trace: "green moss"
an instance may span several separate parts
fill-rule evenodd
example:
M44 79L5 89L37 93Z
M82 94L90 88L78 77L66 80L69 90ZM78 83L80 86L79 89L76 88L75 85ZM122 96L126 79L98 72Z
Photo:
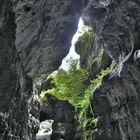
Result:
M102 48L96 57L90 60L89 59L88 65L88 69L87 67L88 71L91 71L92 67L95 63L100 64L101 63L104 52L104 49Z
M41 104L45 98L45 97L47 93L46 91L42 91L40 95L39 96L39 100Z
M85 26L85 31L83 35L80 37L79 36L78 42L84 46L84 52L85 52L89 51L93 44L93 41L95 37L95 35L94 35L92 27L87 26L86 28Z
M98 75L96 79L92 80L88 86L84 85L83 80L84 82L87 78L87 71L76 67L77 66L72 65L72 66L69 71L65 71L61 69L56 72L55 74L51 75L51 78L53 78L53 83L55 86L51 89L47 91L43 91L40 96L40 101L43 101L47 93L52 94L61 100L66 100L70 102L73 105L80 110L80 114L78 118L78 120L83 129L87 130L88 127L93 126L91 127L96 127L98 121L98 117L96 118L92 117L88 118L86 113L89 107L92 114L92 116L94 116L94 113L91 106L90 102L90 98L93 93L96 89L98 87L101 85L103 77L108 74L111 70L111 68L107 68L106 70L102 70L100 74ZM77 61L70 61L74 64Z
M79 38L76 44L76 49L77 51L80 55L80 64L82 68L85 67L83 68L87 67L88 63L89 56L90 56L93 45L95 38L95 34L93 33L93 29L90 27L85 27L83 35L80 37Z
M86 113L88 109L89 106L91 110L90 112L93 114L94 114L90 104L90 98L93 93L96 89L98 87L101 85L103 77L107 75L107 74L111 72L111 68L107 68L106 70L102 70L100 74L97 78L91 81L89 86L85 89L84 94L84 100L83 98L82 102L79 103L79 105L81 109L81 111L79 117L79 121L80 123L83 127L85 130L89 125L93 125L95 127L97 125L98 117L97 118L91 117L93 118L88 118L86 117Z
M96 79L90 81L90 85L86 88L84 92L85 94L84 93L84 98L83 102L79 103L82 109L83 107L84 109L87 108L90 102L89 98L90 100L90 97L95 90L101 83L104 76L108 74L111 70L110 68L105 69L107 70L102 70L100 74L98 75Z
M78 107L79 107L79 102L83 101L84 96L84 92L86 88L86 86L83 81L85 81L87 78L88 74L86 70L82 69L80 69L78 64L79 64L78 60L75 60L71 59L67 61L69 65L69 69L70 70L66 71L62 69L59 69L56 73L49 75L53 80L52 79L52 84L55 86L50 89L46 91L43 91L40 96L40 101L43 101L43 99L47 93L54 95L54 96L60 100L66 100L70 102L73 106Z
M79 115L78 120L80 124L86 132L86 137L90 137L89 133L91 132L90 126L92 126L92 128L96 128L99 118L100 117L93 117L94 113L91 106L90 101L91 96L96 89L98 87L101 85L103 77L109 73L110 73L111 69L112 68L107 68L106 70L102 70L100 74L94 80L90 81L89 85L85 85L83 81L86 81L89 74L90 73L88 73L91 69L95 62L96 63L100 64L104 51L102 48L96 57L97 58L92 58L90 61L89 58L94 41L95 40L95 36L92 30L93 29L89 27L85 32L79 39L77 43L82 45L83 49L81 52L80 56L83 61L85 60L87 65L88 66L84 69L77 67L78 60L74 60L76 61L70 60L70 64L71 62L69 71L65 71L61 69L56 72L55 74L51 75L51 78L53 78L53 81L52 81L55 86L51 89L46 92L47 91L42 92L40 98L40 100L44 100L43 99L47 93L53 94L55 96L59 99L62 100L66 100L70 102L73 105L80 110L80 114ZM91 114L92 112L92 117L87 117L87 111L89 107L90 109Z

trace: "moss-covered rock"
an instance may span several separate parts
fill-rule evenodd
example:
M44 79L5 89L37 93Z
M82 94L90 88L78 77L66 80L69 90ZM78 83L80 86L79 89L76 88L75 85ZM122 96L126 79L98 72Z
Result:
M81 68L86 68L88 70L89 74L89 76L90 80L94 79L100 73L102 69L105 69L109 67L112 62L112 60L104 50L102 47L101 48L97 42L97 38L91 27L86 27L86 29L82 36L80 37L79 38L75 46L76 46L75 48L76 52L80 55L80 64Z

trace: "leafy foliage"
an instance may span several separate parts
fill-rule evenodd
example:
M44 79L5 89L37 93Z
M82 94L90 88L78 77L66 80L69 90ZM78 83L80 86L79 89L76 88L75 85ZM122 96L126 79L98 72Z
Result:
M104 76L108 74L111 70L110 68L105 69L107 70L102 70L100 74L100 75L97 76L97 78L90 81L90 85L85 89L84 94L84 100L80 103L80 107L84 109L87 108L90 102L90 100L89 100L91 95L95 90L101 83Z
M42 92L41 96L42 100L46 93L52 94L61 100L67 100L73 105L77 108L80 109L80 114L78 118L78 119L80 123L83 127L84 128L90 125L96 126L95 125L97 124L98 118L87 118L86 116L86 112L88 108L90 105L90 98L92 94L95 90L101 83L104 76L108 74L111 70L111 68L107 68L106 70L102 70L100 74L98 75L96 79L92 80L88 86L84 84L84 82L87 78L88 74L86 70L80 69L78 65L78 61L76 60L71 59L68 61L69 67L69 71L66 71L62 69L60 69L55 73L49 76L54 80L52 81L55 86L51 89L46 92ZM92 113L92 110L91 111Z
M87 79L87 71L79 68L78 64L78 60L70 59L69 58L68 64L70 65L69 67L69 71L66 71L62 69L60 69L54 74L49 76L52 76L53 80L52 82L53 82L55 86L51 89L47 91L47 92L52 94L56 96L58 99L63 100L67 100L72 104L77 107L79 106L79 102L81 102L82 101L84 97L84 93L86 86L87 85L84 85L83 81Z
M93 31L92 27L88 26L85 26L83 30L84 30L84 32L82 36L80 36L77 42L78 43L82 44L85 48L86 50L84 51L88 51L92 46L93 40L94 42L94 37L95 37L93 32L92 29Z
M85 128L91 125L96 126L98 121L98 116L97 118L91 117L93 118L87 118L86 116L86 112L89 106L91 110L91 112L93 112L92 108L90 106L90 98L92 94L95 90L101 83L104 76L108 74L111 70L111 68L107 68L106 70L102 70L100 74L98 75L96 79L92 80L88 85L85 85L84 83L87 79L88 78L88 74L87 70L80 68L79 64L79 60L70 58L67 62L69 65L69 70L67 71L60 69L56 72L50 75L49 77L53 78L52 82L54 85L54 87L53 88L48 90L49 91L42 92L41 97L42 100L46 93L52 94L61 100L66 100L70 102L73 105L80 110L80 114L78 118L79 121L81 125ZM88 55L88 52L90 52L91 47L95 37L92 31L92 28L88 27L84 33L79 39L78 42L83 44L85 47L85 51L84 49L83 55ZM100 55L99 53L99 58L103 57L102 56L102 51Z
M107 68L106 70L102 70L100 74L100 75L97 76L97 78L91 81L89 86L85 89L84 93L84 97L82 101L82 102L79 103L79 105L81 109L81 111L79 117L79 121L81 125L83 125L84 128L88 126L87 125L92 125L96 126L97 125L98 117L96 118L87 118L86 115L86 111L89 106L91 110L92 113L93 111L90 105L90 98L92 94L96 89L98 87L101 85L103 77L107 75L107 74L111 72L111 68ZM89 123L90 121L90 124Z
M69 67L69 71L76 71L80 68L79 64L79 60L78 59L74 59L70 57L71 58L66 61L67 62Z

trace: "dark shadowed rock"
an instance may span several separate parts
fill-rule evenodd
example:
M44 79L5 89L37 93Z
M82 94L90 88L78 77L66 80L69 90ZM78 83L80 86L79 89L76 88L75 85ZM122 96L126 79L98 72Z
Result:
M61 140L59 139L68 140L72 140L73 139L74 140L75 131L76 131L74 124L68 123L66 123L54 122L52 126L53 132L52 133L51 140Z
M111 74L113 76L106 77L103 82L100 88L96 90L93 94L92 100L91 101L94 112L96 117L99 116L100 118L98 122L98 130L95 139L98 140L139 140L140 134L139 130L140 124L139 120L140 116L139 109L140 104L139 103L139 86L140 84L138 79L140 78L140 65L139 67L140 62L139 60L135 61L133 59L133 55L136 50L140 49L140 42L137 40L140 36L140 3L136 0L117 0L119 1L111 0L90 0L84 12L83 17L86 23L91 25L94 27L97 37L97 41L99 45L98 47L103 47L106 52L110 57L114 59L117 64L116 68L115 68ZM119 77L114 77L115 75L119 75Z
M39 105L37 98L38 91L32 87L32 80L34 81L39 79L44 80L47 75L59 67L63 58L66 56L69 50L72 37L77 28L78 21L82 11L82 1L83 1L86 6L83 12L83 18L86 24L93 26L96 34L96 42L91 48L89 53L86 52L83 56L84 65L88 63L89 57L98 54L97 52L104 49L105 54L102 60L101 67L108 65L109 55L117 64L111 75L106 77L100 87L95 92L92 97L91 103L95 116L100 118L98 122L96 133L93 137L97 140L140 140L140 99L139 95L140 91L140 61L138 57L137 61L133 61L133 54L139 56L139 53L136 54L135 51L140 49L140 2L136 0L74 0L13 0L13 10L10 0L1 0L0 3L0 140L33 140L38 129ZM60 101L49 95L48 99L43 104L41 110L41 115L40 120L44 120L48 118L55 120L56 124L54 124L56 132L58 127L65 128L64 140L72 140L75 132L74 108L67 101ZM97 75L95 66L98 67L98 65L92 65L90 72L96 71L89 76ZM15 23L17 24L17 28L15 32L16 27ZM13 11L15 11L15 19ZM115 77L115 75L119 75L119 77Z
M45 79L47 75L57 69L61 64L62 59L66 56L70 48L71 40L73 36L76 31L81 12L82 8L82 0L61 0L57 1L53 0L31 0L27 1L17 0L13 0L14 8L16 15L17 30L16 31L16 47L19 53L24 66L26 72L32 79L36 79L40 78Z
M52 128L53 129L52 140L59 140L60 138L64 138L66 140L70 140L74 138L75 132L75 118L74 120L75 114L75 109L71 104L66 101L59 100L53 96L48 94L44 100L41 106L40 119L40 121L43 121L47 119L51 119L55 121L54 122Z
M29 122L30 118L29 114L31 105L28 100L32 98L32 84L31 80L27 77L25 73L21 63L17 52L15 46L15 29L16 27L14 19L14 13L13 13L10 0L5 0L0 2L0 140L29 140L34 139L35 133L36 133L38 128L37 127L36 120L31 123ZM30 128L29 125L31 126Z
M50 119L60 122L64 122L69 123L74 122L75 108L67 101L59 100L54 96L50 94L48 94L47 96L46 94L45 100L44 98L41 106L41 113L39 114L46 114L45 117L46 115L45 119L43 116L45 115L40 115L40 120L43 121L47 119L47 118Z
M133 51L139 49L139 47L138 43L139 43L138 39L140 35L139 34L140 27L139 23L140 19L140 3L136 0L127 0L129 1L123 0L117 0L119 1L111 0L90 0L85 9L83 15L83 17L85 21L93 26L97 35L97 39L99 44L99 47L103 47L110 57L114 59L117 63L118 64L112 74L112 78L115 75L120 75L123 65L130 57L132 55Z
M96 136L96 140L139 140L140 134L140 120L139 122L140 115L139 106L140 108L140 103L139 101L140 97L139 92L140 94L139 88L140 90L140 84L139 80L140 76L140 61L137 61L139 62L131 63L131 62L124 66L124 69L123 69L121 78L113 78L105 82L103 82L102 86L94 92L92 99L92 104L94 108L94 112L96 116L100 116L101 117L98 124L98 133Z

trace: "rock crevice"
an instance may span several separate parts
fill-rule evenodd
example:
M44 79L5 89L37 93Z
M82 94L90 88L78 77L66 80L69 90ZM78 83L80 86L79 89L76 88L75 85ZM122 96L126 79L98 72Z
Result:
M140 48L140 44L139 40L140 36L140 2L137 0L92 0L85 1L81 0L46 0L30 0L26 1L20 0L5 0L0 2L0 129L0 140L28 140L35 139L35 134L38 129L38 123L37 119L39 115L38 113L39 105L37 99L38 91L33 89L32 83L36 83L39 79L44 80L47 76L50 73L57 69L61 64L62 60L67 54L69 50L72 37L76 30L81 13L85 24L93 26L97 41L95 45L99 50L104 49L105 53L113 59L117 65L116 66L110 76L105 78L101 86L95 92L92 97L91 102L95 116L99 116L99 121L97 126L98 130L94 136L96 140L139 140L140 129L139 118L140 118L139 107L140 66L139 57L133 61L134 54L139 56L138 51Z
M98 47L103 48L108 55L114 60L117 65L113 70L110 75L106 77L101 85L93 94L91 101L95 116L100 118L98 123L97 132L95 136L96 140L139 140L139 116L140 118L138 107L139 109L139 86L140 84L138 79L140 74L139 69L139 59L136 61L134 61L134 52L139 49L140 45L138 40L139 36L140 24L139 26L140 20L140 3L135 0L121 0L117 1L113 0L112 1L106 0L90 0L83 14L83 18L87 24L91 25L95 28L95 32L97 36Z

